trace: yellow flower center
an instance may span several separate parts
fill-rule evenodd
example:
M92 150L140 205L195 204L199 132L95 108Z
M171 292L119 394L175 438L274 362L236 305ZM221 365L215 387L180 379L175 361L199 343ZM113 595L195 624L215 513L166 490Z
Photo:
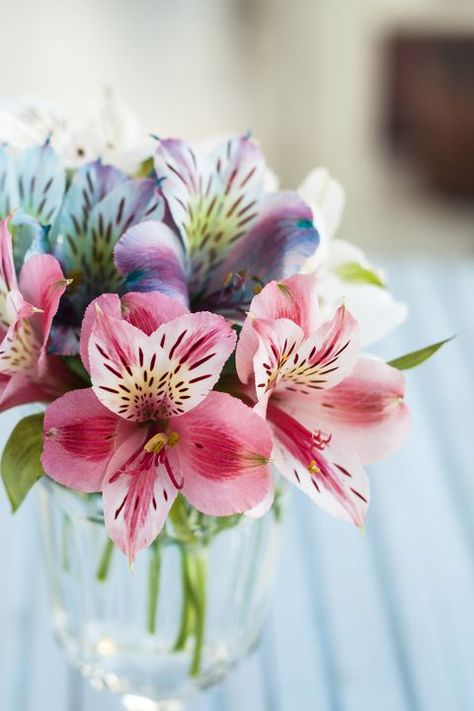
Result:
M321 471L319 467L318 467L315 461L316 460L312 460L308 466L307 465L307 469L310 474L314 474L322 472Z
M148 440L144 446L144 450L148 453L158 454L162 450L165 445L172 447L176 445L180 439L180 435L176 432L172 432L168 434L161 432L156 434Z

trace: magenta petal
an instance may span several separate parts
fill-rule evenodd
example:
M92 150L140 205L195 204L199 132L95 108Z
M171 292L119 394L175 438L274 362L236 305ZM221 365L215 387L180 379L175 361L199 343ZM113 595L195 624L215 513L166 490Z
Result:
M46 473L58 482L72 489L83 492L95 492L101 490L103 478L110 458L122 439L133 426L129 425L108 410L99 402L91 389L83 389L70 392L49 405L46 411L44 426L44 448L42 458L42 463Z
M58 309L59 302L67 287L67 281L64 276L58 261L50 255L43 254L32 256L22 267L19 280L21 292L26 300L42 311L31 318L31 322L37 336L44 346L49 336L53 318Z
M184 482L183 493L187 500L201 512L212 515L227 515L243 512L253 508L270 495L273 485L268 463L272 448L272 438L267 423L239 400L223 393L213 392L200 405L184 415L171 419L171 428L181 436L178 444L169 450L169 462L174 472L180 473Z
M319 506L333 515L351 522L359 527L363 527L369 502L369 480L356 453L348 446L340 446L333 439L331 434L319 431L310 431L278 407L272 404L268 408L268 419L272 425L276 442L273 457L280 473L310 497Z
M124 320L111 317L99 310L89 343L89 355L94 391L103 404L126 419L142 422L183 413L201 402L218 380L222 367L234 349L236 336L229 323L221 316L204 312L184 315L161 325L150 337Z
M120 301L117 294L104 294L96 299L87 307L82 324L81 333L80 351L82 360L86 369L90 372L90 366L88 349L90 337L96 320L98 307L103 313L118 319L122 318L147 335L151 335L160 325L176 318L188 312L187 308L180 302L158 292L136 293L127 293Z
M313 275L296 275L281 282L273 281L266 285L261 292L252 299L249 312L242 329L236 351L236 367L239 378L243 383L247 383L253 374L253 359L258 347L258 336L253 326L253 320L258 319L266 319L270 320L284 318L294 322L303 329L306 338L318 328L321 319L317 293L317 282Z
M381 361L367 358L360 358L351 374L335 387L321 392L318 398L285 399L284 408L309 428L320 428L334 432L340 442L345 442L355 450L362 462L366 464L388 457L400 447L407 434L409 423L409 411L403 399L405 380L403 373Z
M42 402L46 402L51 399L41 385L31 380L28 376L19 373L12 376L8 375L0 374L0 413L19 405Z
M8 229L9 218L8 217L0 221L0 321L2 316L4 300L8 292L19 288L17 282L13 258L12 237Z
M183 247L177 235L165 223L149 221L138 224L128 230L121 238L115 247L114 254L115 264L120 273L126 277L126 286L131 291L159 291L186 304L188 300Z
M333 318L323 323L319 327L310 337L299 343L295 329L299 328L293 322L281 319L275 321L253 320L253 326L259 336L259 349L257 353L255 367L260 369L258 383L265 383L260 387L268 389L270 384L276 393L284 395L288 398L306 397L310 398L340 382L351 373L357 360L359 345L359 331L357 323L345 307L341 306L337 310ZM276 358L276 351L281 355Z
M103 312L118 319L121 318L121 303L117 294L103 294L89 304L85 312L81 327L80 344L80 353L83 364L87 371L90 372L90 367L89 354L88 350L90 337L95 324L98 308Z
M188 313L188 309L182 302L158 292L138 293L140 292L131 292L122 297L122 312L123 318L149 336L163 324L168 322Z
M139 550L151 544L162 528L172 504L178 492L170 481L164 465L157 464L155 455L145 452L143 447L147 431L137 429L114 454L109 463L103 486L103 502L106 528L110 537L132 563Z

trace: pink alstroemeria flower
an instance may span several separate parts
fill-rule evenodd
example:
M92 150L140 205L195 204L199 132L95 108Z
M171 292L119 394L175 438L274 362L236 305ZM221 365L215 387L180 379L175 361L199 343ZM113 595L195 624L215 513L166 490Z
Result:
M211 391L235 345L236 336L229 323L221 316L205 312L191 314L179 301L152 291L146 294L129 293L121 301L117 295L105 294L94 301L87 309L82 328L81 351L85 366L90 370L92 388L70 392L49 406L45 418L45 443L42 461L47 474L64 485L83 492L102 492L106 527L111 538L132 562L138 550L152 543L162 527L173 502L180 491L197 510L210 515L228 515L248 510L265 498L272 486L268 463L272 448L271 432L266 423L246 405L229 395Z
M56 357L47 355L46 348L53 318L58 308L59 301L68 284L56 259L49 255L33 255L23 266L17 281L13 258L12 237L8 228L8 217L0 222L0 412L17 405L35 402L49 402L62 393L71 381L72 375Z
M257 402L256 408L272 426L275 442L273 457L280 472L324 509L359 526L363 526L369 499L369 483L363 465L389 455L402 443L408 424L408 410L403 401L404 379L401 373L383 362L359 356L359 330L356 322L344 306L340 306L331 320L323 322L320 316L314 277L310 275L298 275L279 283L271 282L254 298L237 347L236 365L239 378L246 386L245 393Z

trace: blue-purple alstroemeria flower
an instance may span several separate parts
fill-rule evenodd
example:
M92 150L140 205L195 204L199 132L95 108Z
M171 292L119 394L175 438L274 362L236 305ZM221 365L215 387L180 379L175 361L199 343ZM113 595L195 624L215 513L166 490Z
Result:
M237 319L242 318L255 292L271 280L285 278L299 271L309 257L315 253L320 237L313 224L311 210L297 194L290 192L267 194L265 188L267 169L259 146L247 136L225 139L210 151L194 149L183 141L174 139L160 140L155 155L155 170L167 208L166 223L144 221L128 230L115 247L115 264L126 280L127 287L134 291L160 291L191 305L192 309L206 309L220 312Z
M51 350L61 354L74 354L78 352L78 337L83 314L88 304L101 293L121 291L124 279L114 266L113 250L119 238L133 225L143 220L161 220L164 214L164 204L156 178L132 179L112 166L104 165L98 160L84 165L75 172L68 186L65 168L54 150L47 141L43 146L27 149L15 157L6 146L0 148L0 218L14 212L10 223L13 236L16 269L34 253L51 253L59 260L67 278L73 281L62 301L51 334Z

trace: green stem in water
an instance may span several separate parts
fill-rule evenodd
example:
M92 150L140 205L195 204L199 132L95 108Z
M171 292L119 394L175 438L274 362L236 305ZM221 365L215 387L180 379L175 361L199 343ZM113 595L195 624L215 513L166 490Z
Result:
M174 651L181 651L185 648L187 640L192 633L195 613L194 608L194 594L190 555L186 545L180 545L181 561L182 593L182 607L180 627L174 647Z
M156 630L157 614L158 607L159 587L162 554L160 541L157 538L151 546L150 555L149 571L148 594L148 608L147 627L149 634L155 634Z
M68 572L70 567L69 558L69 540L71 528L71 523L69 518L64 514L62 525L62 536L61 555L61 559L62 567L63 571Z
M195 558L195 571L196 575L195 580L196 585L195 592L195 642L193 655L190 672L192 676L198 676L201 670L202 656L204 640L206 612L206 589L207 567L207 550L203 548L197 554Z
M114 544L110 538L107 538L101 557L97 571L96 576L98 581L103 583L107 579L111 561L114 549Z

